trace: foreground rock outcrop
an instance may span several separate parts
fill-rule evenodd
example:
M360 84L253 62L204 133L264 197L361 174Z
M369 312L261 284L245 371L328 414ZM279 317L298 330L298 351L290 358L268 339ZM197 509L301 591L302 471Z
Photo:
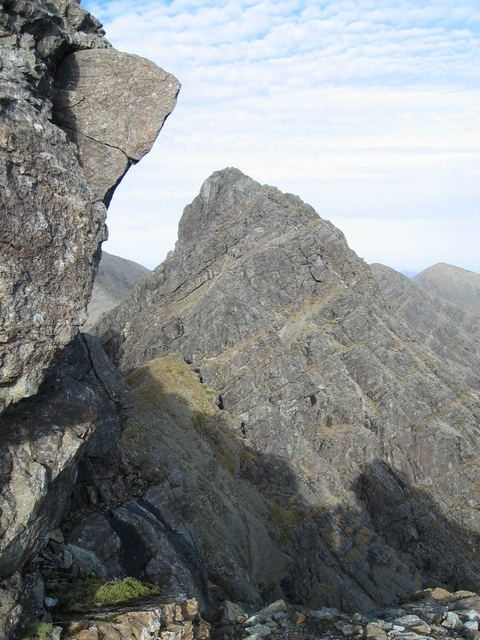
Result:
M0 483L0 589L3 610L0 625L0 637L8 638L23 617L25 607L21 600L26 599L27 611L33 610L41 613L43 606L43 582L36 571L27 571L27 579L20 572L26 563L40 551L48 541L50 532L55 529L65 513L77 475L78 463L86 455L96 458L105 457L115 447L121 431L124 412L132 403L131 395L122 378L114 368L95 339L87 335L77 338L65 349L57 366L45 380L39 393L22 401L6 410L2 417ZM36 599L28 592L29 581L36 586Z
M3 3L0 13L0 165L1 201L0 234L2 241L0 264L1 291L0 360L0 412L8 405L36 392L49 366L64 346L70 342L86 318L85 314L100 253L99 246L106 236L105 203L130 164L137 161L151 146L168 113L173 109L179 85L175 78L142 59L114 51L104 37L101 25L74 0L58 2L11 0ZM117 73L111 75L112 64Z
M100 320L96 332L111 357L125 374L157 357L176 352L198 372L203 382L218 396L218 405L233 418L232 435L244 439L258 454L284 470L284 479L265 486L270 499L289 526L283 549L293 560L287 572L276 577L284 593L298 602L365 609L394 601L400 594L413 591L427 579L456 588L476 585L479 568L476 553L480 530L477 497L479 483L480 433L478 429L480 398L469 382L410 336L408 328L393 316L368 266L349 249L342 234L296 197L259 184L233 168L213 174L204 184L198 197L185 209L175 250L150 276L138 283L127 300Z
M73 0L6 0L0 7L0 240L0 439L0 638L14 637L23 617L43 615L43 580L38 572L25 569L27 562L44 547L68 506L80 459L104 458L116 446L126 408L131 405L130 393L96 341L90 337L78 337L79 326L83 325L105 234L106 205L127 168L149 150L174 104L179 87L177 79L145 60L112 50L98 21Z
M201 611L196 600L178 596L175 600L160 598L128 604L95 608L80 614L64 614L53 628L64 637L81 640L95 640L112 637L122 640L134 638L150 638L167 640L207 640L220 637L242 640L265 638L283 640L315 640L319 638L364 638L368 640L413 640L451 638L478 639L480 618L480 598L476 593L464 590L452 593L437 587L418 591L405 597L397 606L374 612L356 612L348 614L337 609L324 607L315 610L288 604L282 599L273 602L259 610L228 600Z

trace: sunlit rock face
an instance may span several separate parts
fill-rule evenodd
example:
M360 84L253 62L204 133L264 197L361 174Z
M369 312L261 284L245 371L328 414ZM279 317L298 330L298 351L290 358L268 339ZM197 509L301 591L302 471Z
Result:
M0 161L1 201L0 234L2 241L0 260L0 411L11 403L36 392L49 366L61 348L69 343L86 317L86 310L100 253L98 248L106 236L105 205L130 164L139 160L151 147L166 117L174 107L179 85L175 78L146 60L115 51L105 39L100 24L74 0L53 2L12 0L4 3L0 17L0 61L2 72L0 83Z
M175 250L150 276L139 282L125 302L100 320L96 332L107 351L125 373L157 357L178 352L219 396L219 405L233 417L232 430L264 456L270 457L286 470L285 477L270 487L271 497L291 517L288 550L295 563L282 584L285 591L312 606L328 603L363 608L392 600L430 578L454 586L475 582L479 566L476 554L480 524L477 509L480 400L469 381L413 338L404 323L391 312L369 267L347 245L343 234L297 197L260 184L233 168L213 173L184 213ZM298 519L288 508L299 508Z
M140 160L151 148L166 118L173 110L180 85L174 77L148 60L111 49L82 50L66 56L58 67L55 76L54 117L78 148L80 163L89 182L93 187L96 196L108 205L115 188L130 166Z

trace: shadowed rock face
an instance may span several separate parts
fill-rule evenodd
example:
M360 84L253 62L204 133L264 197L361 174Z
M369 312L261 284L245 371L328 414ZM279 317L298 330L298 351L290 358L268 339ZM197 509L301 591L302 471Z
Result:
M99 246L106 236L104 200L108 199L129 165L148 151L169 112L173 109L179 85L177 81L151 63L113 50L103 36L102 26L73 0L27 2L12 0L3 3L0 18L0 61L2 72L0 83L0 239L0 412L8 405L36 392L49 366L63 346L69 343L86 317L86 310L99 257ZM68 128L71 143L52 115L52 99L58 106L58 120ZM120 154L122 160L109 162L110 154ZM94 111L91 101L99 102Z
M138 283L127 300L99 321L96 332L110 355L126 373L154 358L176 352L200 372L203 381L219 395L219 405L232 415L235 434L246 439L262 455L276 457L288 466L296 481L294 499L308 515L305 525L289 540L289 553L297 561L283 587L312 606L327 602L367 608L375 603L390 602L428 577L455 585L474 580L479 568L474 550L480 533L476 494L479 484L480 433L478 429L480 399L467 381L412 338L406 326L393 316L368 266L349 249L342 233L295 196L259 184L234 168L214 173L203 185L198 197L184 211L175 252L147 278ZM395 521L402 534L386 536L388 522ZM377 478L376 499L366 500ZM450 548L444 540L456 539Z
M130 394L122 378L113 367L96 340L86 335L76 339L64 352L59 366L47 379L40 393L8 409L2 417L0 440L2 454L0 496L0 506L2 514L0 534L0 577L5 577L20 569L29 558L44 545L46 536L58 523L68 502L75 478L77 465L82 455L105 456L119 437L121 425L118 411L131 405Z
M439 263L430 267L414 277L414 281L430 292L442 297L451 302L475 308L480 310L480 274L447 264L443 263Z

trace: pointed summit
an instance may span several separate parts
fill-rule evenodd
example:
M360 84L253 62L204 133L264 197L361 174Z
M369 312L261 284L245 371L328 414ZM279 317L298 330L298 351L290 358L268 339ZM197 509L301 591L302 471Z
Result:
M349 248L342 233L298 197L255 182L234 168L213 173L185 213L180 224L180 240L166 261L136 287L129 299L100 321L97 331L105 348L125 373L158 357L177 353L196 370L218 399L219 407L229 414L232 437L241 439L285 474L261 484L277 523L290 523L283 534L288 542L283 550L293 558L289 576L279 575L297 599L313 607L346 603L366 609L395 601L401 593L414 591L423 579L457 586L480 575L480 564L475 552L480 521L469 506L480 486L478 421L480 398L458 369L437 359L392 313L368 265ZM470 541L468 545L457 545L458 538Z

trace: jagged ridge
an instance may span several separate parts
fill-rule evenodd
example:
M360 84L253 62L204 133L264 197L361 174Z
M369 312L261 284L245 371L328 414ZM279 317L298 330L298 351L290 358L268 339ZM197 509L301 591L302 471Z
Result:
M308 516L308 524L298 528L288 547L295 562L289 578L292 594L310 604L331 602L355 608L390 601L428 577L455 586L475 581L477 543L480 523L475 511L480 443L478 428L479 398L468 382L413 339L405 325L392 315L368 266L348 248L343 234L295 196L259 184L233 168L214 173L203 186L198 197L184 211L175 252L147 278L135 287L131 296L99 323L97 333L111 357L125 373L155 357L177 352L199 372L205 383L219 394L221 407L234 416L235 430L261 453L276 458L292 470L295 486L293 499Z

